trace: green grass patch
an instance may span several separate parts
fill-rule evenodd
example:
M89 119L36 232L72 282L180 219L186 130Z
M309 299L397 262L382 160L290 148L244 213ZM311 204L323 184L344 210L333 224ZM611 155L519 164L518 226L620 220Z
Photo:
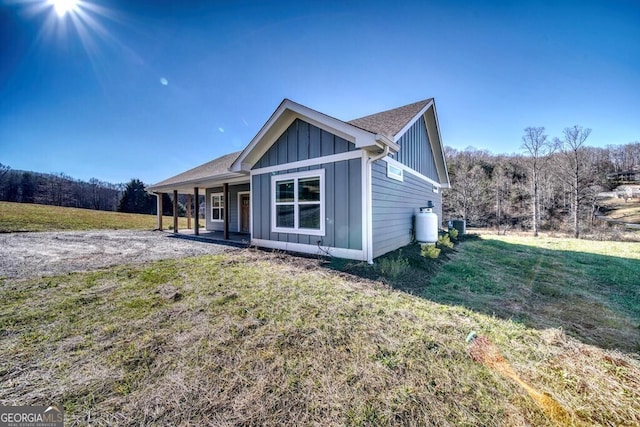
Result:
M634 425L640 422L640 396L637 385L640 363L636 357L579 343L556 329L542 330L473 311L460 305L442 304L394 290L382 284L333 272L319 266L316 261L249 250L237 253L158 262L34 280L4 282L0 288L0 317L3 323L0 344L0 400L8 404L63 403L70 424L185 425L228 424L265 425L555 425L520 386L469 357L464 339L471 329L491 339L515 369L532 387L551 395L572 413L576 424ZM439 258L434 279L488 241L478 240L459 245L464 251L446 253L450 261ZM405 249L396 259L401 271L414 271L422 261ZM460 266L457 274L473 276L478 267ZM493 241L487 247L499 254L505 242ZM483 295L469 279L462 288ZM486 271L484 281L489 284L496 272ZM502 295L510 295L510 287L505 283ZM552 262L552 257L530 266Z
M132 214L116 212L112 212L34 204L5 202L0 202L0 232L48 231L65 230L119 229L146 229L151 230L157 228L157 217L153 215ZM164 227L168 227L173 224L173 218L169 216L163 216ZM187 219L182 217L179 219L179 228L187 228ZM202 225L204 220L200 219Z
M447 265L431 278L421 292L422 297L438 302L461 305L480 312L522 322L528 326L539 328L560 327L580 340L606 348L616 348L628 351L640 351L640 248L637 243L621 242L597 242L585 240L507 236L488 236L481 239L465 242Z

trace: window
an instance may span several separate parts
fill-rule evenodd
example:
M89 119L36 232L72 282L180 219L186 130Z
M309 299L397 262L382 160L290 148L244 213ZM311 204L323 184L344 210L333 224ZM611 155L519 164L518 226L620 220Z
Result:
M211 195L211 221L218 222L223 222L224 220L225 209L224 206L224 197L223 193L215 193Z
M324 169L289 174L272 176L272 192L273 196L272 211L272 231L298 234L325 235L324 224Z
M400 168L396 166L391 165L391 163L387 161L387 177L388 177L395 180L402 181L403 181L403 170Z

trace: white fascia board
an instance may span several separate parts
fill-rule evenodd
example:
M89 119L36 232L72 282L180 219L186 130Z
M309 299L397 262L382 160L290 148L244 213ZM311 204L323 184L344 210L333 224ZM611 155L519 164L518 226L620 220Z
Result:
M200 179L184 181L174 184L170 184L158 186L151 186L147 187L147 191L156 193L163 192L171 192L176 190L181 194L192 194L195 187L202 188L209 188L223 185L224 183L233 184L249 183L250 181L249 176L242 174L233 173L231 174L218 175L213 179L206 180Z

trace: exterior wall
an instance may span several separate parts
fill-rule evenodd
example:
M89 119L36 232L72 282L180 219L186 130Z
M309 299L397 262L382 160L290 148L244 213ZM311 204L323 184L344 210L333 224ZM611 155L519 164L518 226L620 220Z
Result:
M355 145L346 140L299 119L296 119L269 149L255 165L254 169L284 164L339 153L356 150Z
M238 232L239 228L238 219L238 192L249 191L250 187L249 183L244 184L234 185L229 185L229 200L225 200L226 208L225 214L229 215L229 232ZM223 192L223 186L218 187L207 188L205 194L206 207L205 212L206 225L205 228L210 231L224 231L224 222L213 222L211 219L211 194Z
M252 175L252 210L253 222L252 239L268 240L317 246L319 240L320 246L360 250L362 249L362 162L360 158L353 159L293 169L288 169L272 173ZM285 233L271 233L271 205L273 198L271 191L271 176L275 175L321 169L325 169L325 236Z
M434 157L427 132L424 116L421 116L407 131L397 142L400 146L400 151L391 157L421 174L439 183Z
M373 254L374 258L411 243L414 237L414 215L419 212L419 208L426 206L428 200L432 201L434 205L433 211L438 215L439 224L442 220L442 194L433 192L433 184L427 182L408 171L404 170L404 181L401 182L387 177L387 163L381 160L372 164L372 188Z

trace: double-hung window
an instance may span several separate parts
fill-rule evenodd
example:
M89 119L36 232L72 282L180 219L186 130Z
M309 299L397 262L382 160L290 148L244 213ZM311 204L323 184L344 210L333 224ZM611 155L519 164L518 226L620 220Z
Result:
M325 232L324 219L325 201L324 180L325 174L323 169L280 175L271 176L272 192L272 231L297 234L320 235L324 236Z
M224 197L224 193L215 193L211 195L211 221L216 222L223 222L225 213Z

